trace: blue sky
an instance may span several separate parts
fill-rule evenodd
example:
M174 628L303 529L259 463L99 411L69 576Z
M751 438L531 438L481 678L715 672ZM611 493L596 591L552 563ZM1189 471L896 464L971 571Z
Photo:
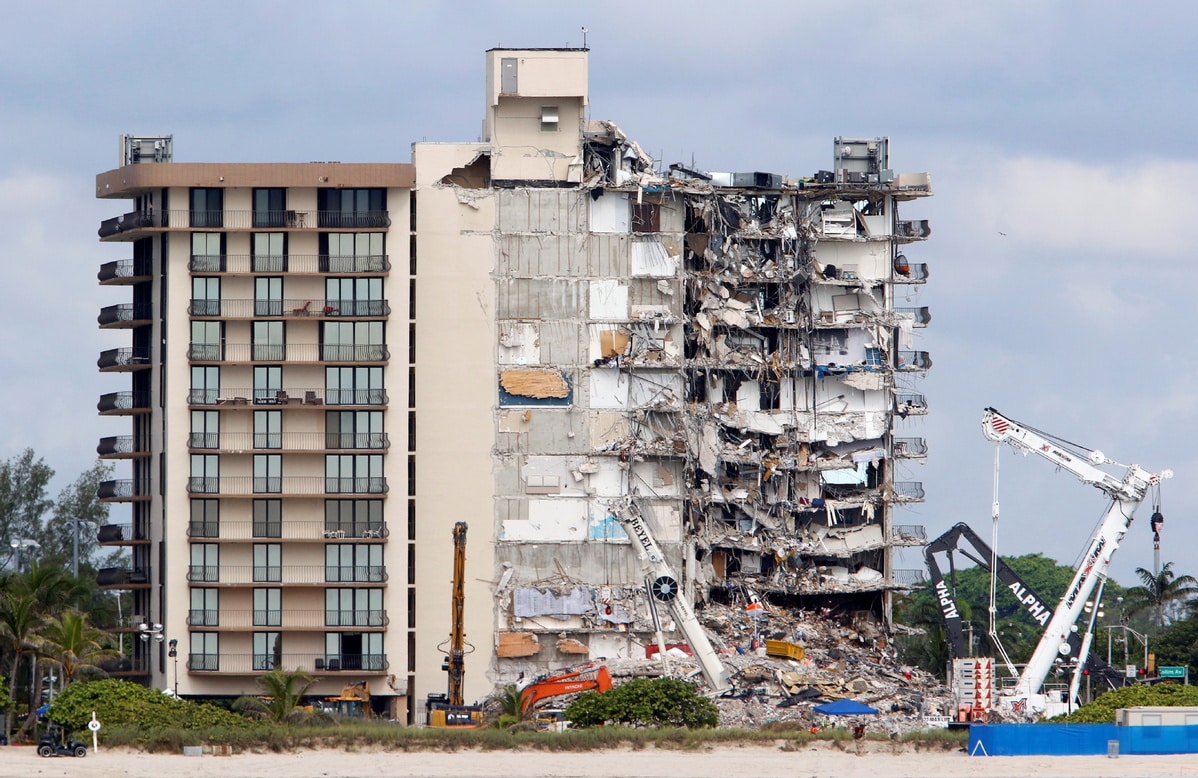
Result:
M932 449L927 463L901 465L899 479L923 481L928 498L899 521L925 524L933 537L960 520L989 536L994 450L979 432L982 409L990 405L1028 424L1103 451L1114 460L1177 472L1163 492L1163 560L1198 575L1194 445L1198 390L1191 330L1198 276L1191 261L1198 161L1193 37L1198 9L1193 3L1037 2L624 2L218 2L146 5L52 1L0 9L7 42L0 55L0 261L7 275L9 326L0 332L0 400L12 412L0 431L0 459L31 446L61 473L55 489L89 466L101 436L127 434L127 421L96 416L96 397L127 385L94 369L99 350L125 344L128 334L98 331L97 311L127 298L94 280L100 263L125 257L127 246L99 244L95 229L125 204L93 199L95 174L117 166L119 134L174 134L176 161L409 161L412 141L476 139L483 114L483 53L487 48L580 46L585 25L591 54L591 116L613 120L653 156L709 169L805 175L830 166L833 137L887 135L898 172L931 172L936 197L907 207L904 217L931 219L932 239L907 251L910 260L930 264L931 282L909 304L930 305L934 322L916 337L935 367L911 388L928 395L931 415L905 424L904 434L924 436ZM1074 561L1105 505L1102 494L1041 462L1003 452L1000 550ZM1133 568L1153 565L1146 505L1113 564L1116 579L1131 584ZM921 567L919 554L905 554L902 566Z

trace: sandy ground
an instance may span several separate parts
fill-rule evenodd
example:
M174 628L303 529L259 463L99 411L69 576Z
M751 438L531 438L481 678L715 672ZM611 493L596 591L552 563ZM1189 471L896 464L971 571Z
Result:
M89 776L136 776L140 778L255 778L281 775L290 778L432 776L436 778L480 777L585 778L647 776L651 778L685 778L696 776L760 778L853 777L881 778L1028 777L1079 778L1174 776L1198 778L1198 754L1169 756L1071 757L969 757L964 752L928 753L892 753L887 744L870 744L873 750L860 756L821 746L788 751L775 747L718 747L694 753L651 749L581 753L513 752L349 752L333 750L298 751L286 754L236 754L225 757L144 754L125 750L109 751L102 749L83 758L39 758L32 747L0 747L0 776L85 778Z

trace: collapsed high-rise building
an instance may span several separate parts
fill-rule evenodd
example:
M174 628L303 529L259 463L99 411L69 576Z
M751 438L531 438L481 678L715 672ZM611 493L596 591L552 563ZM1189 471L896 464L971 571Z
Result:
M130 516L101 529L100 542L131 549L129 567L101 571L102 586L133 591L136 640L124 671L190 696L253 693L257 676L278 665L319 675L318 694L366 680L378 713L417 722L428 696L443 691L455 522L469 524L465 584L466 698L482 698L498 684L599 657L644 657L658 642L644 544L629 539L629 521L652 535L682 599L695 603L754 600L888 623L890 594L915 582L893 562L893 548L923 543L923 529L901 521L903 505L923 499L921 484L903 479L901 462L924 457L927 445L905 427L927 409L915 383L932 362L916 341L929 310L913 303L928 274L912 245L929 237L928 222L900 215L899 206L930 195L929 176L892 172L887 138L836 138L828 168L800 177L661 166L612 122L589 120L586 49L489 50L484 135L474 143L416 143L410 164L175 164L171 137L125 138L121 168L97 176L97 197L133 199L135 211L104 222L101 240L132 243L132 258L104 265L101 283L133 288L133 302L104 308L101 327L132 330L132 347L104 352L101 371L131 373L132 390L103 395L101 413L132 417L133 435L103 439L100 455L128 461L132 476L104 484L103 499L129 504ZM686 642L670 613L658 611L663 643Z

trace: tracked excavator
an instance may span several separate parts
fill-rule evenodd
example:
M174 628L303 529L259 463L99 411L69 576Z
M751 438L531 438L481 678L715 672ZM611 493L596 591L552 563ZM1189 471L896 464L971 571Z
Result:
M458 521L453 528L454 553L451 604L451 631L449 640L437 648L447 654L441 668L448 673L448 689L446 695L430 694L427 702L428 724L433 727L458 728L478 728L484 726L481 705L464 705L465 654L474 649L465 642L464 619L464 585L467 523Z

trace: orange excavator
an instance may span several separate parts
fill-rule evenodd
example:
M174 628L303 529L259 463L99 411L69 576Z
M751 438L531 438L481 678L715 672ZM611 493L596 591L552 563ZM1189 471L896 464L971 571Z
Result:
M451 603L451 633L449 639L438 648L446 653L442 669L448 673L448 694L429 694L426 705L429 725L435 727L462 728L478 728L483 726L483 715L480 705L464 705L465 655L474 649L465 641L464 620L464 593L467 522L457 522L453 529L454 555Z
M530 714L538 703L547 698L591 690L602 693L612 688L611 676L605 665L589 665L573 671L536 680L524 688L521 693L522 711L525 715Z

